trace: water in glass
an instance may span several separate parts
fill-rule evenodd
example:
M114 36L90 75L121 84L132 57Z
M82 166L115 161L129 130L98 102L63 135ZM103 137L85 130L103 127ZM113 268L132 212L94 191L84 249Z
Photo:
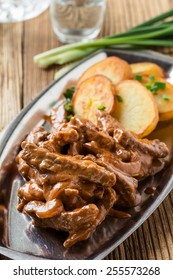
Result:
M106 2L106 0L65 0L67 1L61 0L51 0L50 10L53 29L58 38L63 42L72 42L85 41L93 39L99 34L104 17Z

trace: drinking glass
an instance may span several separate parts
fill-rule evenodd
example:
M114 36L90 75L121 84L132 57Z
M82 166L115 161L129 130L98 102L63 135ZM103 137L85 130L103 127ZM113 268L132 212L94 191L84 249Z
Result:
M53 29L55 33L60 41L69 43L74 42L87 41L93 39L97 37L100 31L104 18L105 11L106 5L106 0L51 0L50 7L50 12Z
M16 22L21 21L35 17L42 13L45 9L47 9L50 3L50 0L0 0L0 21L1 23L10 22Z

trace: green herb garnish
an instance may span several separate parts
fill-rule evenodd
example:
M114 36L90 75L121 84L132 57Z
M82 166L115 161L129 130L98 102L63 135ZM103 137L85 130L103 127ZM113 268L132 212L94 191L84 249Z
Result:
M70 113L72 113L73 112L72 105L69 103L68 102L65 106L65 110Z
M158 92L159 87L155 84L151 86L150 91L153 93L151 94L156 94L157 90Z
M154 85L158 87L158 90L162 90L163 88L163 91L166 87L166 83L162 82L156 81Z
M146 86L146 88L150 90L152 86L152 84L148 83L144 86Z
M65 98L69 100L70 98L71 100L75 91L75 87L73 86L69 88L64 92L64 94Z
M105 106L101 105L99 107L98 105L98 110L105 110L107 108Z
M136 80L140 82L142 81L142 75L140 74L136 74L135 77Z
M121 103L122 101L123 103L123 98L119 95L116 95L117 101Z
M167 95L165 94L162 96L163 100L168 101L170 100L170 97Z
M73 116L74 115L68 115L67 118L68 121L70 121Z
M155 81L155 75L151 74L149 77L149 80L151 83Z
M72 103L72 99L68 98L65 98L64 102L65 101L67 103L71 104Z
M149 83L145 85L147 89L149 89L153 94L157 94L155 93L159 90L164 90L166 87L166 83L157 81L153 84Z

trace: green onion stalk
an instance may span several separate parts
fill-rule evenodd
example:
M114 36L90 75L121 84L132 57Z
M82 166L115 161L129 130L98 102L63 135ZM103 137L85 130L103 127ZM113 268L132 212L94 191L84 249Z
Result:
M132 28L126 32L121 33L114 35L105 37L88 42L83 42L64 45L60 47L52 49L34 56L33 60L37 65L38 67L45 68L51 65L55 64L62 65L66 63L73 62L73 63L66 66L66 71L73 67L74 65L74 61L77 61L102 48L108 47L112 47L120 49L126 47L126 49L132 47L146 47L160 46L173 47L173 22L171 18L173 15L173 9L169 11L153 18L143 23ZM59 77L59 74L56 74L56 77ZM63 74L65 71L61 70ZM170 18L170 20L166 20Z

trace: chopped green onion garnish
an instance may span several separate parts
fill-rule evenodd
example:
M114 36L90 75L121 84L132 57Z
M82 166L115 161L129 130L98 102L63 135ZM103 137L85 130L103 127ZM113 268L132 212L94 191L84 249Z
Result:
M68 117L67 115L67 120L70 121L73 116L74 115L69 115Z
M123 102L123 98L119 95L116 95L117 101L119 102Z
M101 110L105 110L107 108L105 106L101 105L97 107L99 108L97 109Z
M149 77L149 81L152 82L154 82L155 78L155 75L151 74Z
M166 87L166 83L157 81L153 84L150 83L146 84L146 88L148 89L154 94L159 90L167 88Z
M166 87L166 83L157 81L157 83L156 81L154 85L158 87L158 91L160 89L165 89Z
M65 106L65 110L68 112L72 113L73 112L72 107L73 106L69 103L68 102Z
M158 91L159 87L155 84L151 86L150 91L154 94Z
M75 91L75 87L73 86L69 88L64 92L64 96L68 99L72 99L73 95Z
M70 104L72 103L72 99L70 98L65 98L65 100L63 100L67 103L71 103Z
M167 101L171 99L170 98L168 95L164 95L162 96L163 100Z
M146 88L150 90L152 86L152 84L148 83L144 86L146 86Z
M135 77L136 80L140 82L142 81L142 75L140 74L136 74Z

